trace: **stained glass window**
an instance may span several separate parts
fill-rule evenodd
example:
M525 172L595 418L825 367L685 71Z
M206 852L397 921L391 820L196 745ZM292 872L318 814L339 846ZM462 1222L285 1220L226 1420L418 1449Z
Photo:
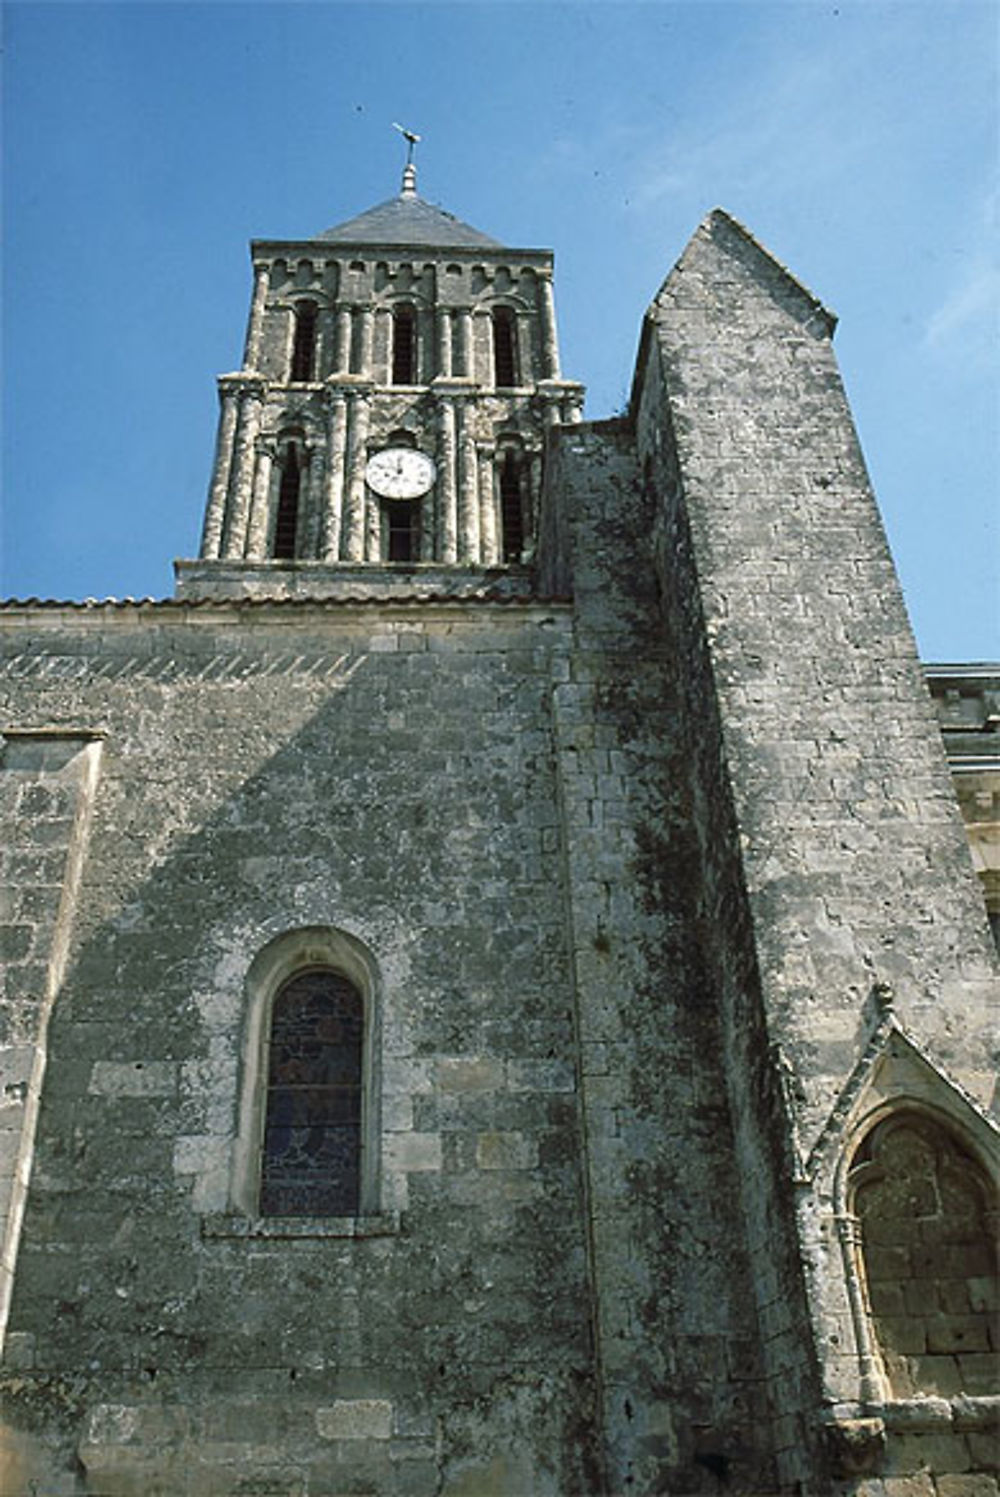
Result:
M303 1216L356 1215L359 1203L364 1007L360 992L347 978L328 970L312 970L293 977L278 993L273 1010L268 1067L267 1107L263 1145L260 1209L262 1215Z

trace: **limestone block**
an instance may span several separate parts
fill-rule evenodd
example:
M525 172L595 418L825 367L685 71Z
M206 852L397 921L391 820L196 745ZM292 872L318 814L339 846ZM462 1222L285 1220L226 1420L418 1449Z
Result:
M395 1055L390 1052L386 1056L384 1069L383 1090L385 1097L401 1094L422 1095L433 1091L432 1070L433 1063L429 1060L405 1055Z
M191 1197L192 1209L198 1212L215 1212L222 1211L228 1202L231 1178L231 1173L228 1158L224 1156L213 1164L198 1171Z
M442 1143L440 1134L409 1132L390 1136L387 1142L387 1162L390 1168L406 1172L440 1171L442 1166Z
M476 1162L479 1168L485 1170L526 1170L534 1168L537 1164L538 1153L536 1141L518 1132L490 1132L478 1134L476 1148Z
M935 1497L935 1484L929 1472L923 1471L911 1476L886 1478L883 1487L885 1497Z
M315 1409L316 1428L321 1438L328 1440L389 1440L392 1434L393 1406L390 1401L377 1399L336 1400L330 1407Z
M383 1125L389 1133L397 1133L409 1131L413 1128L414 1116L413 1098L409 1095L395 1094L384 1098L382 1112Z
M191 1174L212 1168L226 1162L231 1141L229 1137L213 1134L181 1136L175 1139L173 1165L176 1175Z
M178 1068L175 1063L166 1061L131 1061L127 1062L99 1061L93 1065L88 1089L91 1094L109 1096L172 1096L176 1093Z
M34 1365L36 1336L32 1333L26 1332L10 1332L6 1339L4 1349L5 1360L10 1367L17 1369L29 1369Z
M966 1437L960 1434L936 1432L924 1434L901 1434L893 1437L888 1444L885 1469L890 1474L910 1474L925 1471L960 1473L968 1472L971 1465Z
M508 1083L511 1091L548 1092L573 1092L575 1088L575 1078L572 1066L568 1061L530 1059L510 1061L508 1068Z
M922 1430L947 1429L952 1422L952 1405L947 1398L922 1396L909 1400L894 1400L891 1407L891 1427L894 1431L903 1430Z
M437 1082L443 1092L474 1092L499 1090L504 1084L503 1064L500 1060L488 1057L459 1057L441 1057L437 1063Z
M967 1436L972 1467L976 1472L1000 1472L1000 1444L996 1432L987 1433L971 1433Z
M998 1301L998 1280L994 1277L983 1278L975 1277L966 1281L971 1308L975 1311L983 1311L997 1313L1000 1308Z
M931 1353L954 1353L969 1352L974 1353L988 1350L987 1328L981 1319L971 1316L957 1316L937 1317L927 1320L927 1350ZM920 1349L900 1347L901 1350Z

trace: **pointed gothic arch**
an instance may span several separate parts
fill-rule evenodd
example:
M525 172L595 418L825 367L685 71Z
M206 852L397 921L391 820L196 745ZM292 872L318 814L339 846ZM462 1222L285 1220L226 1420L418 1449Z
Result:
M942 1365L891 1365L899 1346L889 1336L897 1327L877 1325L877 1312L887 1316L890 1306L919 1300L920 1290L907 1285L910 1261L905 1243L876 1242L888 1232L874 1225L878 1207L860 1197L864 1211L858 1215L858 1188L874 1184L875 1174L860 1167L872 1162L866 1154L880 1142L875 1130L889 1119L918 1118L964 1158L989 1189L983 1199L995 1202L1000 1173L1000 1128L983 1106L943 1071L899 1022L891 989L879 983L872 993L876 1012L870 1038L832 1106L827 1119L802 1165L802 1179L810 1182L817 1219L827 1221L828 1239L815 1241L816 1283L822 1315L840 1322L850 1335L834 1358L840 1365L832 1371L844 1398L877 1405L907 1397L900 1390L922 1376L943 1384ZM959 1381L978 1379L976 1363L956 1364L947 1372L957 1394ZM870 1296L872 1276L868 1253L876 1253L874 1277L885 1286ZM903 1358L928 1355L926 1337L921 1351L898 1352ZM894 1263L901 1276L894 1285L886 1270ZM954 1350L942 1354L957 1357L985 1354ZM940 1322L934 1326L934 1347L940 1346ZM897 1178L891 1189L906 1190L905 1182ZM930 1236L944 1223L928 1224Z
M997 1187L969 1141L962 1138L953 1121L929 1106L900 1097L867 1120L850 1158L847 1181L847 1217L855 1224L856 1268L863 1282L865 1309L889 1398L993 1393L998 1347Z

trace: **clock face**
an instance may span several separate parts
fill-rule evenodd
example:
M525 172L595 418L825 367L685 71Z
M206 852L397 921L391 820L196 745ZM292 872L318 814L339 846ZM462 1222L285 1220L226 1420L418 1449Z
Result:
M398 447L384 449L369 460L366 470L366 481L374 492L387 499L408 500L422 496L433 486L436 476L436 466L429 456L413 448Z

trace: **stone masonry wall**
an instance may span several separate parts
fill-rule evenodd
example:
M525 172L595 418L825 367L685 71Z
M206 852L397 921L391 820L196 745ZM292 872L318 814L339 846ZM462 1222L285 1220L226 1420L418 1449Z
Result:
M801 1258L789 1186L796 1174L792 1131L783 1087L765 1026L752 921L744 884L740 842L717 705L671 419L659 367L653 361L645 373L638 421L644 490L656 512L650 524L667 644L676 670L680 784L693 846L687 892L700 931L708 990L716 1014L720 1079L731 1112L737 1184L731 1209L741 1211L759 1329L759 1352L769 1385L774 1424L773 1447L780 1464L781 1488L812 1490L825 1467L815 1413L819 1400L814 1350L810 1345Z
M940 1089L954 1097L948 1077L964 1086L972 1114L989 1103L996 1056L994 956L927 694L829 342L833 319L738 226L719 212L704 223L656 300L644 341L635 402L640 458L662 468L666 447L675 446L677 482L663 490L665 571L677 577L671 545L689 545L685 640L699 644L705 694L700 723L724 770L739 840L743 908L715 906L716 940L733 958L725 988L725 1044L741 1146L768 1138L768 1117L787 1111L786 1157L764 1158L760 1189L746 1153L742 1160L759 1305L770 1300L768 1245L793 1201L789 1171L798 1178L799 1247L812 1325L800 1331L797 1358L815 1357L830 1410L859 1398L858 1351L845 1302L830 1174L810 1176L808 1161L877 1025L877 998L893 1003L896 1020L940 1067ZM747 997L756 985L770 1065L756 1096L746 1053ZM762 1327L772 1376L781 1379L795 1338L792 1314L784 1329ZM781 1469L789 1480L801 1462L801 1440L791 1424L782 1445ZM741 956L735 933L742 922L748 942ZM709 785L708 805L725 802Z
M7 644L4 721L103 730L106 751L64 986L54 1012L35 1163L11 1317L4 1393L8 1424L6 1491L77 1492L81 1460L90 1493L440 1493L592 1491L594 1407L570 983L549 706L551 678L567 672L567 611L557 608L329 608L150 605L57 610L36 617L30 647ZM232 1178L248 967L271 939L302 927L344 930L370 952L381 984L381 1210L353 1236L277 1236L233 1223Z
M698 882L697 849L690 820L677 662L663 633L652 554L652 506L638 481L633 446L624 424L607 423L565 431L549 453L549 497L560 513L544 516L542 588L561 587L572 577L575 625L570 679L556 689L557 742L577 1009L596 1322L608 1464L603 1491L614 1494L774 1491L772 1424L739 1211L738 1165L720 1056L719 1010L692 896Z
M829 341L829 317L792 282L743 232L719 214L704 225L656 302L656 335L677 441L696 570L740 821L776 1040L807 1031L817 1051L798 1069L805 1092L802 1125L806 1139L823 1125L851 1055L858 1006L874 973L895 985L912 1028L972 1094L988 1104L994 1079L991 1014L995 965L939 738L901 597ZM818 1035L813 1021L821 993L825 1033Z
M100 758L100 740L89 735L49 729L37 732L5 734L0 742L0 940L2 1093L0 1099L0 1339L2 1345L10 1303L28 1181L32 1165L39 1102L46 1068L48 1030L52 1001L62 981Z
M937 732L830 347L831 316L724 213L701 227L646 319L630 418L550 435L534 602L528 568L431 576L305 568L187 567L177 602L0 609L0 821L6 835L3 1177L9 1189L4 1267L13 1290L3 1359L0 1488L20 1497L619 1497L727 1492L733 1497L996 1497L996 1403L983 1359L992 1280L971 1240L992 1214L990 1090L996 1058L994 956ZM260 1218L254 1201L255 1031L279 973L318 964L332 951L363 978L373 1045L369 1116L375 1157L356 1218ZM938 1301L916 1312L879 1234L909 1231L908 1201L932 1179L938 1194L962 1181L962 1274L949 1274L951 1214L935 1206L903 1265ZM935 1164L884 1174L907 1128Z

